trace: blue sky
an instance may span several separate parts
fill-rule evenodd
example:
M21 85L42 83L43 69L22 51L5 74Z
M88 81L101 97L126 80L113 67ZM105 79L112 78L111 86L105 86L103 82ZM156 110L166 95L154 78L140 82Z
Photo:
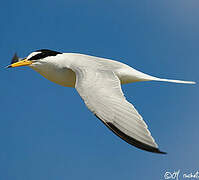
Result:
M117 137L104 126L85 106L75 89L62 87L52 83L42 77L28 67L8 69L1 68L0 73L1 86L0 103L1 120L0 125L0 179L11 180L50 180L77 179L96 180L107 179L122 180L145 179L149 180L164 179L164 172L169 171L181 170L181 180L183 173L195 172L198 168L199 156L198 132L199 122L199 106L198 85L187 85L157 82L148 82L136 83L123 86L123 90L128 100L134 104L147 123L152 134L161 150L168 152L167 156L142 151L129 145ZM8 0L1 3L0 12L0 18L1 26L0 31L1 67L8 65L15 51L23 58L35 50L45 48L65 52L76 52L114 59L125 63L139 70L159 77L198 81L199 51L198 52L199 33L199 0L160 0L142 1L128 0L124 1L118 0L105 0L95 1L83 0L36 0L32 1L18 0Z

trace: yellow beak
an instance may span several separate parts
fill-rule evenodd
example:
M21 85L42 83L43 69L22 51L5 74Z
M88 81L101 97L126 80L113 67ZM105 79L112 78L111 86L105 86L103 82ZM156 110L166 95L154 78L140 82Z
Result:
M28 59L24 59L20 61L12 64L8 66L8 68L13 67L26 66L30 65L31 63L32 65L32 61L26 60Z

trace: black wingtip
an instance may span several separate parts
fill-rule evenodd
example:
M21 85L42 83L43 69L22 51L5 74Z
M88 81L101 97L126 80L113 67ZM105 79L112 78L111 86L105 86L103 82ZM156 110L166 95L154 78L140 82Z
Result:
M109 122L105 124L109 125L106 127L108 127L117 135L125 141L130 144L138 148L149 152L161 154L166 154L166 152L163 152L161 151L157 148L153 147L141 142L142 141L139 141L134 138L129 136L123 132L117 127L112 123Z
M123 132L117 127L112 123L108 122L104 124L117 135L125 141L130 144L138 148L149 152L161 154L166 154L166 152L163 152L161 151L157 148L153 147L141 142L142 141L139 141L134 138L129 136Z
M166 152L160 151L158 148L155 152L154 150L153 153L166 154L168 153Z
M15 53L11 61L11 64L15 63L19 61L19 56L18 58L17 53Z
M100 122L102 122L113 132L122 139L128 143L140 149L150 152L160 154L168 154L165 152L163 152L159 150L159 149L148 145L139 141L134 138L129 136L123 132L117 127L112 123L110 122L106 122L104 121L95 114L96 117L102 121Z
M15 53L12 58L11 60L11 64L3 68L5 68L5 69L13 67L10 65L19 61L19 56L18 58L17 53Z

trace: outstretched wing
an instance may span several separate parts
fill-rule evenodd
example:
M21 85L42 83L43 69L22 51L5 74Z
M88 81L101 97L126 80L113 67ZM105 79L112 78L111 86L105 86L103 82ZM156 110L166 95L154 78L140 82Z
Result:
M104 70L98 70L88 69L84 70L76 68L77 69L73 69L76 74L76 88L78 92L84 101L86 105L106 126L117 135L125 141L130 144L144 150L156 153L165 153L160 151L159 151L158 147L150 133L145 122L143 120L132 104L127 101L124 96L121 88L120 81L116 75L113 72Z

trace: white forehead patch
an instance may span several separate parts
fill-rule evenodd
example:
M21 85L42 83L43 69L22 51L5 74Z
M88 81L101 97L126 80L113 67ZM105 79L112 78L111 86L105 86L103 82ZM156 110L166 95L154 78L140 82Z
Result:
M28 55L27 59L29 59L34 56L41 53L42 52L32 52L32 53Z

